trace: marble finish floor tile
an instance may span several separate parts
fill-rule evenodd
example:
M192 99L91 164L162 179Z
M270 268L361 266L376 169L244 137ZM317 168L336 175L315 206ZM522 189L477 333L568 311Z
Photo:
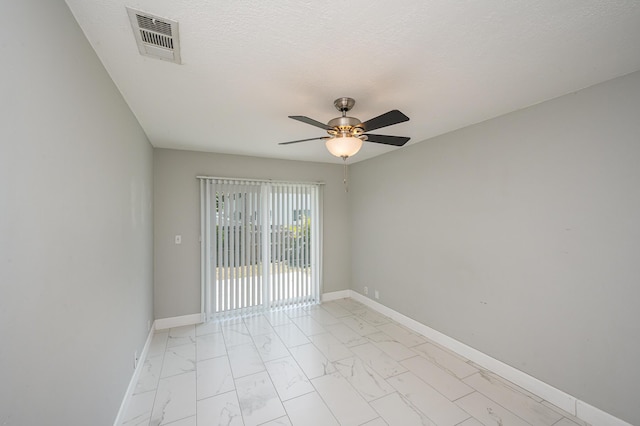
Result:
M211 333L196 337L196 357L197 361L200 361L208 359L226 355L226 349L222 333L218 332Z
M169 334L169 330L160 330L155 332L154 336L153 336L149 347L147 356L150 357L160 355L164 355L167 345Z
M519 417L534 425L543 425L550 426L560 420L563 416L539 402L519 392L508 386L502 381L497 379L491 375L481 372L468 377L464 379L464 382L492 400L504 407L509 407L509 411L515 414Z
M334 362L334 365L337 369L349 382L368 402L379 398L391 393L395 392L394 388L390 385L370 367L357 357L353 357Z
M343 323L332 325L324 327L335 337L343 344L348 347L364 344L370 342L367 338L362 336L349 327Z
M322 376L311 380L318 393L326 403L341 425L358 425L374 419L379 416L365 400L349 383L341 374L336 372Z
M465 420L471 416L446 398L411 372L408 372L388 379L388 382L414 406L427 416L439 426L453 426Z
M197 416L193 416L183 419L167 424L167 426L197 426Z
M160 377L163 378L195 370L196 352L196 348L195 344L187 344L182 346L168 347L164 356L164 359Z
M240 426L244 425L236 393L232 391L212 397L201 400L197 402L197 425L217 425Z
M289 348L305 344L310 343L310 341L306 335L294 324L290 323L285 325L277 326L273 327L275 332L276 332L284 344Z
M458 426L484 426L483 423L472 417L457 425Z
M336 371L334 366L312 343L294 347L289 349L291 354L308 378L311 379L325 375Z
M241 411L245 426L255 426L281 417L286 414L285 410L273 384L267 372L263 372L236 379L236 388Z
M543 399L539 397L517 385L495 374L483 367L475 363L468 361L468 363L478 369L478 373L484 376L485 375L489 376L493 380L499 381L500 382L518 393L523 394L536 401L542 403Z
M586 424L586 423L579 420L577 422L564 417L562 419L553 425L554 426L577 426Z
M428 342L421 345L412 347L412 350L416 352L449 373L461 379L469 376L478 372L479 369L467 363L465 359L450 352L433 343Z
M291 324L291 318L287 315L285 311L270 311L272 312L265 313L264 316L268 321L270 325L274 327L282 325Z
M253 316L247 317L244 319L244 323L250 335L255 337L257 335L268 334L274 332L273 328L263 315L255 315Z
M181 327L171 328L169 331L167 346L169 348L182 345L195 343L195 325L190 325Z
M196 324L196 337L212 333L221 332L221 322L217 321L211 321L206 323Z
M521 426L526 426L530 424L480 393L475 392L456 401L456 404L483 424L487 424Z
M399 361L416 356L418 354L411 349L395 340L384 333L380 332L365 336L373 343L373 344L384 352L394 360Z
M443 370L428 360L421 357L417 356L400 362L405 367L414 374L428 384L452 401L474 392L475 390L454 376Z
M146 359L142 360L140 375L120 425L170 426L235 425L285 426L298 425L340 425L383 426L387 425L466 426L493 425L590 426L536 396L352 299L339 299L328 303L227 319L201 324L156 331L151 341Z
M360 318L353 316L346 317L340 318L341 322L349 327L357 333L362 336L373 334L380 331L376 327L363 320Z
M426 339L423 337L410 331L407 329L395 323L387 323L377 327L378 329L392 338L396 341L407 347L411 347L426 343Z
M309 337L312 342L329 361L335 361L353 356L351 351L335 337L329 333L324 333L315 335Z
M160 377L164 357L164 353L161 354L147 357L142 366L142 370L135 388L134 394L142 393L157 389L158 384Z
M253 343L251 336L246 326L241 322L233 321L235 322L230 322L224 323L221 327L225 343L228 348L235 346Z
M284 311L289 318L294 318L303 316L307 316L309 313L309 311L307 307L298 307L296 308L288 309Z
M172 422L196 415L196 373L194 371L177 375L161 379L156 394L150 424L155 426L168 424Z
M351 312L365 308L365 305L351 298L341 298L343 299L338 299L331 302L332 303L338 304L340 306L344 309Z
M231 391L235 389L233 377L230 364L227 355L198 362L196 365L197 376L197 399L199 400L207 398Z
M254 342L260 356L264 362L288 356L289 354L287 349L275 332L268 333L270 334L257 335L253 337Z
M288 416L283 416L283 417L264 423L260 426L292 426L292 424Z
M291 321L307 336L313 336L311 335L326 333L326 329L319 323L310 316L306 315L306 316L292 318Z
M330 410L320 396L316 392L312 392L284 402L284 405L293 426L338 426L340 425Z
M362 426L388 426L388 423L383 420L383 419L379 417L375 419L361 425Z
M338 304L334 302L325 302L320 307L328 312L337 318L345 317L350 316L353 314L351 312L342 307Z
M387 317L371 309L367 308L362 309L353 311L354 315L370 324L374 326L378 326L389 323L391 320Z
M320 324L320 325L325 326L339 324L340 320L330 313L323 309L319 308L320 309L310 310L308 311L308 315Z
M314 391L314 389L307 377L292 357L287 357L271 361L265 363L266 368L279 395L280 399L284 401Z
M266 370L257 350L252 342L251 344L246 344L234 346L228 348L228 355L233 375L235 379Z
M363 345L352 347L351 351L355 354L365 363L385 379L407 371L407 369L394 360L371 343L368 343Z
M405 398L396 392L389 395L371 402L371 405L382 418L390 425L423 426L437 426L423 413L416 408Z
M155 398L156 392L152 391L150 392L140 393L132 396L129 402L126 413L124 416L123 426L134 426L149 425L151 418L152 411Z

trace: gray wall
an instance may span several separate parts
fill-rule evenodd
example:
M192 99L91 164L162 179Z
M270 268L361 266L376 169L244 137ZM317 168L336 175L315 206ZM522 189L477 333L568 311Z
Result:
M381 303L634 424L639 424L640 360L640 224L640 76L639 72L436 138L353 166L350 202L352 253L352 289L361 292L364 285L380 290Z
M152 149L137 122L85 38L64 1L21 0L0 2L0 98L0 206L0 425L111 425L115 418L133 371L133 353L142 349L147 335L147 321L152 318Z
M154 153L155 273L155 318L163 318L196 313L200 312L200 245L199 240L200 224L199 183L195 176L202 175L212 176L324 182L324 257L323 262L324 292L349 289L348 279L350 267L349 254L347 199L342 183L343 172L342 166L326 164L174 150L155 149ZM176 245L174 241L175 235L182 235L182 245Z

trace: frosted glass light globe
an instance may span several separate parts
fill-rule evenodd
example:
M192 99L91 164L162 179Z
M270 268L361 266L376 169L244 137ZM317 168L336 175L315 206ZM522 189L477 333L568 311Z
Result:
M332 155L343 158L350 157L356 154L361 148L363 143L362 139L354 137L342 137L336 136L326 141L326 146L328 150Z

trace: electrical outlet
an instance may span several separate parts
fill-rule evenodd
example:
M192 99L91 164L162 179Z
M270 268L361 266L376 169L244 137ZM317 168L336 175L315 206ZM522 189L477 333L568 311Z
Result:
M366 286L364 286L364 290L363 290L365 295L368 295L368 287Z
M137 367L138 363L138 356L137 351L138 350L134 351L134 371Z
M379 299L379 291L377 290L375 290L374 295L375 295L375 299Z
M181 235L175 235L175 244L181 244Z

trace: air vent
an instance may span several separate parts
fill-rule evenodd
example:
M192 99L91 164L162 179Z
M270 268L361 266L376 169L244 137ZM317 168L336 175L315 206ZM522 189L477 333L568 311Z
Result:
M180 64L181 62L178 35L178 23L175 21L132 9L127 8L128 15L133 29L139 51L141 55L147 56Z

